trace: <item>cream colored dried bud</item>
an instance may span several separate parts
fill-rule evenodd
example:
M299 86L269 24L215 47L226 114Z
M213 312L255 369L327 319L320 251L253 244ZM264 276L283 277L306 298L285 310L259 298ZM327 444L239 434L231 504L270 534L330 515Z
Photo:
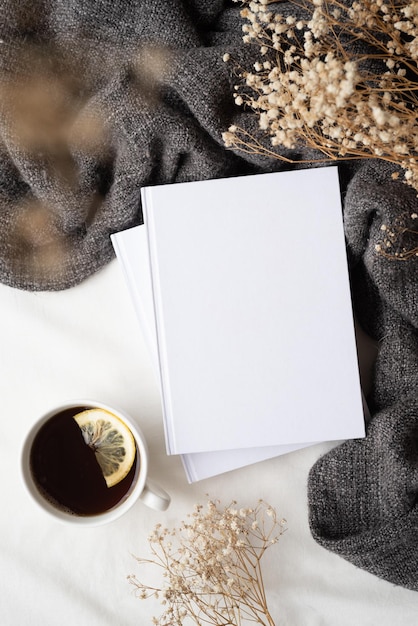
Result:
M235 139L235 135L231 132L230 132L227 131L222 133L222 139L225 145L225 147L230 147L234 145Z

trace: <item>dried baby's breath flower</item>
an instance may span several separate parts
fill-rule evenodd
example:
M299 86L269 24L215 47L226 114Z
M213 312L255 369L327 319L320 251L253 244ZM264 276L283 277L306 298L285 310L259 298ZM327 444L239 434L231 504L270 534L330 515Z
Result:
M218 501L209 500L205 506L196 504L193 511L179 527L170 530L157 524L149 538L152 557L148 559L138 558L140 566L153 565L160 569L163 581L159 587L146 585L135 576L128 576L129 582L135 586L139 599L159 598L165 610L159 618L153 617L153 623L159 626L169 626L182 625L186 617L197 625L211 624L215 626L240 625L247 621L264 626L275 626L268 609L261 568L261 560L268 547L276 543L286 528L285 519L278 520L275 510L261 499L254 508L238 507L235 501L222 508Z
M375 249L384 256L389 259L395 259L401 261L405 261L418 256L418 246L416 242L417 232L414 222L418 217L418 214L414 212L412 213L404 212L394 220L393 224L389 225L385 224L381 225L380 230L383 234L383 238L379 243L375 245Z
M276 12L267 8L268 0L253 0L241 11L245 20L245 41L259 46L260 58L251 70L240 69L241 85L235 87L235 102L258 115L261 139L236 126L222 135L227 147L293 162L283 149L311 148L318 151L317 162L354 158L377 158L398 165L404 173L404 182L418 191L418 117L418 3L414 0L398 3L391 0L358 0L348 3L337 0L290 0L287 6L294 5L294 14L280 15L280 4L276 4ZM404 241L407 233L411 246L405 251L399 249L396 258L404 259L416 254L418 231L398 226L397 230ZM270 145L264 140L267 135ZM400 176L397 172L391 178Z

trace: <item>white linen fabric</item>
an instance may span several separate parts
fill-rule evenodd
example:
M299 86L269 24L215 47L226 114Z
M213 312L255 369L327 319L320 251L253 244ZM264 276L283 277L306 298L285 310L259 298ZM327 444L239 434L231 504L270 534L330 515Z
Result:
M416 626L418 613L418 594L377 578L318 545L309 531L306 486L309 469L319 456L330 449L330 445L319 445L188 486L180 460L165 454L159 394L152 366L117 262L113 261L104 269L73 289L54 293L33 293L0 286L0 350L0 395L2 402L2 436L0 440L2 511L0 518L0 623L4 626L104 626L150 624L152 616L159 614L159 606L136 598L126 576L140 573L133 555L149 556L147 537L157 522L173 527L190 512L195 502L206 502L206 494L219 498L226 504L234 498L244 507L264 497L287 521L288 529L279 542L267 552L264 567L266 590L276 626L394 626ZM154 512L139 502L121 519L107 526L96 528L80 528L64 525L49 517L33 503L22 484L19 461L22 442L33 422L45 411L68 400L85 397L125 408L144 430L151 453L151 476L172 495L172 504L165 513Z

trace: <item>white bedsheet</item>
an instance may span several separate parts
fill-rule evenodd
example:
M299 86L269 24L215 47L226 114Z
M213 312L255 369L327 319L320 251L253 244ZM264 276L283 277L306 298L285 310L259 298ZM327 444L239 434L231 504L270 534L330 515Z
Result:
M418 622L418 593L396 587L360 570L317 545L310 536L307 517L306 482L309 469L321 453L330 448L329 444L318 445L192 485L188 485L180 459L166 456L158 390L149 356L138 326L117 262L113 261L109 266L76 288L61 293L26 293L0 285L0 364L1 431L0 444L2 504L0 518L0 626L142 626L151 623L151 616L159 614L159 606L136 598L126 575L140 572L132 555L148 556L147 536L158 521L169 526L177 525L197 502L206 502L206 494L226 503L235 498L243 506L255 504L260 497L268 501L288 523L288 530L277 545L268 550L264 566L265 582L271 611L277 626L416 626ZM147 437L151 455L151 476L172 495L172 504L165 513L153 512L139 502L120 520L100 528L74 528L55 521L37 508L27 494L20 476L20 450L26 432L39 415L55 405L77 398L95 399L124 408L137 420Z

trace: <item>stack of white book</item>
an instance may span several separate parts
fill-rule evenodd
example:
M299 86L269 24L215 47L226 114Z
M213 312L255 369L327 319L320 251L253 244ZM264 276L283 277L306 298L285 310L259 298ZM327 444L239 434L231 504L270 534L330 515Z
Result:
M190 483L317 443L365 436L363 404L358 365L337 167L322 168L147 187L141 190L144 224L111 236L156 370L160 385L167 454L180 454Z

